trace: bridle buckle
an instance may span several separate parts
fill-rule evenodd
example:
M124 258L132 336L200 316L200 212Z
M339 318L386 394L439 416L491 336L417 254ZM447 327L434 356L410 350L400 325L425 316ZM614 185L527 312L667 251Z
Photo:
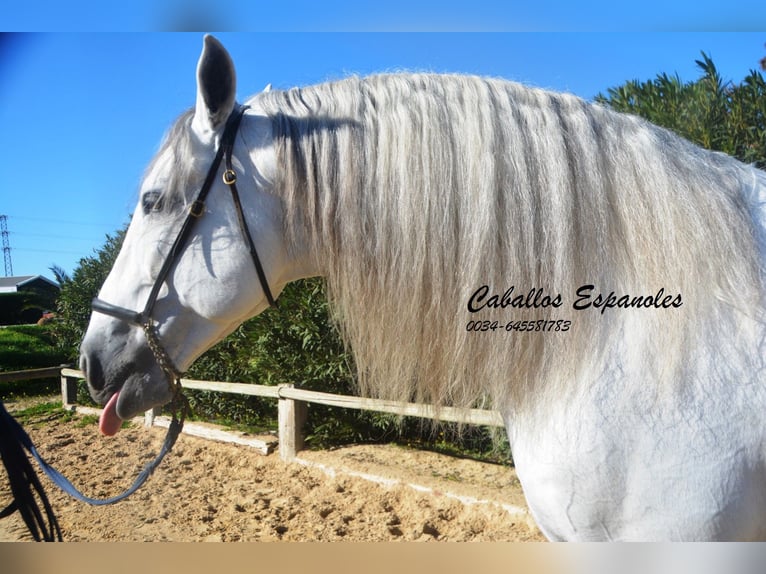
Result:
M233 185L237 180L236 172L232 169L225 169L222 175L223 182L227 185Z
M189 209L189 215L195 218L199 218L204 214L204 210L205 206L204 202L199 200L195 200L191 205Z

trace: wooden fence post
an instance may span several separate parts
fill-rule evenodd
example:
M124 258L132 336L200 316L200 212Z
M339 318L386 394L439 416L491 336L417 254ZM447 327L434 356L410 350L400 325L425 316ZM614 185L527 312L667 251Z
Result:
M153 426L155 418L161 414L162 407L154 407L144 412L144 427L149 428Z
M62 401L63 406L66 407L70 405L75 405L77 402L77 379L75 378L66 376L62 373L60 376L61 385Z
M303 447L303 435L302 430L306 420L307 414L307 403L286 398L283 398L280 393L278 403L279 448L280 457L287 461L292 460ZM280 390L283 388L293 388L293 384L279 385Z

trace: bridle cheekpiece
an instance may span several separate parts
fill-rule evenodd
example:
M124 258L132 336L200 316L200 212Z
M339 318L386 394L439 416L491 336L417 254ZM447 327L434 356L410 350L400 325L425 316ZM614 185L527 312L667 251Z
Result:
M181 394L180 373L162 344L159 335L157 326L153 318L153 311L162 286L187 242L195 223L205 213L205 201L212 187L221 164L225 159L225 169L222 175L223 182L227 185L231 193L238 221L262 288L270 307L276 305L246 221L236 186L237 176L232 163L232 156L235 139L243 116L249 106L239 106L232 112L227 120L218 149L201 188L195 199L188 208L188 213L158 274L143 310L139 312L106 302L97 297L92 300L92 310L118 319L141 328L145 335L148 345L161 369L167 378L175 401Z

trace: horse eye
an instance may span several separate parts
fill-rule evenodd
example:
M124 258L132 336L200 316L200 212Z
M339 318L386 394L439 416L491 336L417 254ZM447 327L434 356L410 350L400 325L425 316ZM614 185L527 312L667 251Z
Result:
M147 214L152 211L161 211L163 203L162 198L160 192L156 191L149 191L142 196L142 206L144 214Z

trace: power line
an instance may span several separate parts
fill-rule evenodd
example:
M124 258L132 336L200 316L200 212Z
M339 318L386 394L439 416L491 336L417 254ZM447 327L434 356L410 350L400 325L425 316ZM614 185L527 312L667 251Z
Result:
M72 241L86 241L90 242L103 241L104 237L103 236L95 237L80 237L63 235L47 234L41 234L24 232L14 231L14 235L20 237L30 237L52 239L64 239Z
M35 217L10 215L10 218L23 221L32 221L46 223L50 223L70 225L81 226L91 226L109 228L113 230L120 228L123 226L104 222L91 222L55 219Z
M54 250L50 249L29 248L25 247L15 247L14 250L17 251L45 253L66 254L71 255L83 255L83 251Z

